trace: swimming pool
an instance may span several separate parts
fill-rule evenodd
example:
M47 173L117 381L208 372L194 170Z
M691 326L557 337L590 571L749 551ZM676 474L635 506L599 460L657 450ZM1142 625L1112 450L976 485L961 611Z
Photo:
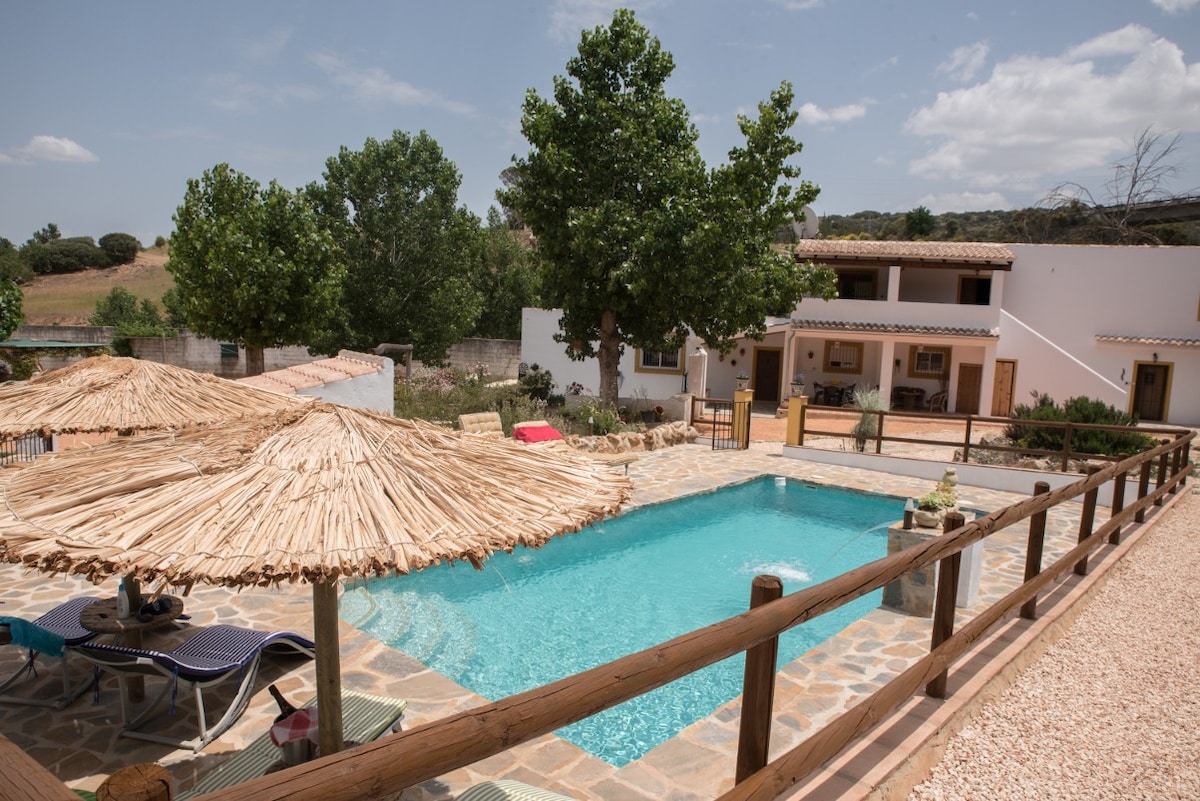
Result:
M434 568L411 575L368 582L365 592L349 588L342 598L341 617L478 694L496 700L601 664L747 610L752 577L766 572L780 577L788 594L886 555L886 527L900 517L901 503L895 498L768 477L711 493L641 508L573 535L555 539L539 550L522 549L490 558L481 572L464 565ZM628 763L740 694L744 659L738 655L557 732L560 736L616 766ZM881 603L880 590L784 634L779 645L779 665L793 660Z

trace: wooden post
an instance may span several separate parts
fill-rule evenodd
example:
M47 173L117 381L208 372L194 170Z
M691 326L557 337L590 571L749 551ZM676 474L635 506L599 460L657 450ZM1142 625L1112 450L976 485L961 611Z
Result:
M785 443L790 446L802 445L803 440L803 428L804 412L807 402L807 398L803 396L790 398L787 413Z
M337 594L337 579L331 578L312 582L313 592L316 690L318 699L319 739L320 754L324 757L341 751L344 746L340 673L339 629Z
M875 453L878 455L882 453L882 438L883 424L885 412L881 411L876 411L875 414L877 418L875 441Z
M931 651L953 635L954 630L955 608L961 559L961 551L957 551L939 562L932 630ZM948 669L943 671L926 684L926 694L936 698L946 698L948 675ZM953 511L946 514L943 523L943 536L965 524L965 517L959 512Z
M799 431L797 444L801 446L804 444L804 439L806 423L807 409L807 399L805 399L805 403L801 405L799 421Z
M1120 472L1114 476L1111 516L1116 517L1124 508L1124 496L1127 479L1126 472ZM1122 527L1118 525L1114 528L1109 537L1108 542L1113 545L1119 545L1121 541ZM1129 458L1129 454L1120 454L1117 459L1123 461Z
M1047 513L1046 509L1031 515L1024 578L1026 583L1039 575L1042 561ZM1022 618L1033 620L1037 618L1037 596L1036 595L1022 605L1020 612ZM1045 494L1050 491L1050 485L1044 481L1035 482L1034 491L1034 496Z
M1156 489L1164 485L1166 481L1168 466L1169 452L1165 452L1160 455L1157 466ZM1163 506L1163 497L1160 496L1153 502L1157 506ZM1170 441L1164 438L1160 444L1166 444Z
M1085 493L1081 514L1077 542L1082 542L1090 536L1093 528L1098 496L1098 487L1094 487ZM1077 575L1084 576L1088 574L1088 557L1084 556L1075 564L1074 571ZM1088 465L1085 469L1085 474L1090 477L1101 469L1095 465Z
M1177 486L1182 487L1186 486L1187 480L1187 475L1190 471L1189 467L1190 463L1190 442L1184 444L1181 460L1181 467L1184 471L1184 475Z
M1142 463L1139 477L1138 494L1137 499L1140 501L1148 494L1149 488L1150 475L1152 464L1150 460L1147 460ZM1135 514L1135 522L1144 524L1146 515L1146 507L1142 506Z
M157 763L141 763L122 768L109 776L97 790L96 795L97 801L171 801L174 796L171 772Z
M748 650L745 659L743 698L736 763L735 783L739 783L768 764L770 732L773 716L773 702L778 649L778 635ZM781 598L783 591L781 578L770 575L760 575L753 578L750 607L754 609Z
M1064 428L1064 440L1062 461L1061 468L1061 472L1068 472L1072 428L1071 423L1067 422Z
M1177 447L1172 452L1171 474L1173 478L1182 468L1181 462L1183 450ZM1177 494L1180 485L1177 481L1169 491L1172 494Z
M971 432L973 416L968 414L965 426L963 457L963 464L969 463L970 446L971 438Z

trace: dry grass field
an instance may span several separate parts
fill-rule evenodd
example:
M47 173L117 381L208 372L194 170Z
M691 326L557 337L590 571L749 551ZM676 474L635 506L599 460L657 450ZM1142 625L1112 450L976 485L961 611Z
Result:
M165 269L167 255L165 251L142 251L132 263L101 270L87 270L79 273L40 276L24 287L23 307L27 323L33 325L84 325L94 310L96 303L119 284L140 299L148 298L162 308L161 296L173 283L171 275Z

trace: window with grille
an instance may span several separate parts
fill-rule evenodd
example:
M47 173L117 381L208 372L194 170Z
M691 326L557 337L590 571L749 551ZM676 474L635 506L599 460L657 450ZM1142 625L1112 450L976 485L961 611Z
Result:
M681 350L638 350L637 370L680 372L682 363Z
M220 345L220 359L237 359L239 355L238 344L222 343Z
M862 365L863 343L827 341L825 349L824 370L831 373L839 373L858 374L862 372Z
M843 299L874 300L876 296L876 277L874 272L868 271L837 271L837 277L838 297Z
M948 376L950 361L950 349L945 347L913 346L910 351L909 368L909 376L915 378L943 378Z

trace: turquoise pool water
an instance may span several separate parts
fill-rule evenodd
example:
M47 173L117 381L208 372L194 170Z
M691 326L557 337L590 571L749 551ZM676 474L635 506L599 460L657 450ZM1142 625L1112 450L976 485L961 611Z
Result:
M490 558L481 572L464 565L438 567L407 576L368 582L367 593L348 590L342 600L342 617L484 697L495 700L595 666L746 611L753 576L764 573L780 576L787 594L886 555L886 526L901 517L901 502L894 498L767 477L720 491L639 509L575 534L553 540L540 550L522 549ZM744 659L736 656L558 732L562 737L617 766L628 763L740 694ZM881 603L879 591L786 633L780 641L779 665L793 660Z

